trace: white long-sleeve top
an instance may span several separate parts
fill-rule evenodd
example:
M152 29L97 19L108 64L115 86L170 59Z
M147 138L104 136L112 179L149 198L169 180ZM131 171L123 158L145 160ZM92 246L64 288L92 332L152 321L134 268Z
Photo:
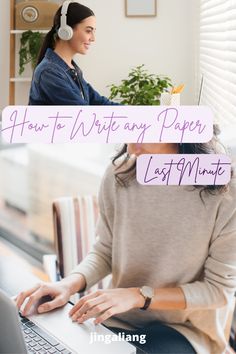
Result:
M189 186L142 186L134 179L130 182L128 187L120 187L114 179L114 166L109 166L101 184L99 197L100 217L97 227L98 240L88 255L73 271L84 275L88 288L96 283L107 274L112 273L112 280L110 287L117 288L149 286L156 288L175 287L181 287L184 293L186 301L186 310L150 310L144 311L135 309L114 317L127 324L132 328L139 328L147 325L154 321L159 320L181 332L190 342L198 354L222 354L226 348L227 342L224 331L229 315L232 311L234 304L234 295L236 288L236 184L234 179L230 182L229 190L224 193L213 195L203 193L203 202L200 197L199 190Z

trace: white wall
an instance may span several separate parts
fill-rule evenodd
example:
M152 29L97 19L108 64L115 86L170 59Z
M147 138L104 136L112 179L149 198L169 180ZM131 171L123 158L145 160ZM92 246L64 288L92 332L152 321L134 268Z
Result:
M114 1L104 0L81 0L82 3L90 7L95 12L97 20L97 30L96 41L90 53L85 57L79 58L80 63L86 77L96 88L106 94L110 91L105 87L111 83L119 83L121 79L126 77L131 67L144 63L150 72L154 73L167 75L171 77L174 83L186 83L186 89L183 95L182 103L189 104L193 104L194 96L196 65L195 61L196 55L196 44L197 32L196 23L198 19L198 12L199 0L157 0L157 17L151 18L129 18L124 15L125 11L124 6L125 0Z
M185 83L186 87L182 97L182 104L193 104L196 95L195 91L196 63L197 54L196 50L198 7L199 0L157 0L157 18L131 18L125 17L124 0L81 0L82 3L92 8L96 15L97 21L97 28L96 41L86 56L78 56L77 59L84 73L85 78L102 94L109 95L109 90L106 86L112 83L119 84L121 79L125 78L131 68L144 63L151 73L163 74L171 77L175 84ZM8 33L7 16L9 4L9 0L1 0L3 10L0 14L1 30L4 50L0 53L7 53L6 57L0 59L1 77L1 84L4 94L0 99L0 109L7 105L8 81L8 64L9 60ZM17 84L17 103L22 104L27 103L28 88L30 84Z

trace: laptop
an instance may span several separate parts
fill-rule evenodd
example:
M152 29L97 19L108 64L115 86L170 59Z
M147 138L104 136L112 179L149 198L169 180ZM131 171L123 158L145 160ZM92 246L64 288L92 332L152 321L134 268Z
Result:
M103 325L94 325L92 318L83 324L79 324L73 321L69 318L68 313L73 305L69 303L63 307L44 314L30 314L27 318L22 316L18 311L14 302L7 294L0 290L0 354L26 354L30 353L39 354L89 354L93 353L100 354L136 354L136 347L126 341L108 341L94 340L100 338L111 338L115 334Z

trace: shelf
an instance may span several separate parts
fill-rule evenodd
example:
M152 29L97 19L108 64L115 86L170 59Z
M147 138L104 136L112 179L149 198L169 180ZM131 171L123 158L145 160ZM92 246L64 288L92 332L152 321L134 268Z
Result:
M17 53L19 49L20 45L20 38L26 31L30 30L35 33L36 32L41 33L43 37L50 31L51 26L49 22L44 22L46 23L40 25L38 29L36 24L32 23L32 30L30 26L25 26L30 28L28 29L19 29L24 26L23 22L16 25L16 4L23 2L20 0L7 0L10 4L10 20L9 37L10 41L9 54L9 74L8 78L9 82L9 99L8 103L11 105L15 104L16 93L16 89L20 91L22 85L23 91L27 91L32 80L31 70L29 70L22 75L21 77L18 73L19 59L19 52ZM55 5L55 11L59 4L56 7L55 3L52 7ZM23 0L24 2L29 0ZM42 3L39 0L38 3Z
M29 31L26 29L24 30L11 30L10 33L13 34L21 34L25 32L25 31ZM48 33L48 32L50 29L46 30L32 30L30 31L35 32L46 33L44 34Z
M32 78L28 77L24 77L20 78L22 77L18 77L16 78L10 78L10 82L31 82Z

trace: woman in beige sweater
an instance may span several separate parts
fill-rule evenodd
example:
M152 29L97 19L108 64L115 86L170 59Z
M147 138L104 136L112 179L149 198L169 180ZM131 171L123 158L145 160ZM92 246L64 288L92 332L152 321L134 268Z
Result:
M223 354L227 345L224 330L233 305L236 286L236 189L234 178L226 188L211 186L199 188L187 186L143 186L138 184L135 178L135 160L129 158L131 154L139 155L143 153L216 153L215 142L209 144L144 144L140 145L128 144L128 156L126 144L114 160L114 164L108 168L101 185L99 197L100 217L97 227L98 240L89 254L74 270L70 276L55 284L38 284L33 288L19 294L17 301L19 308L27 297L30 297L23 313L28 312L33 303L46 294L52 295L53 300L39 307L38 312L49 311L66 303L71 294L89 288L111 272L112 280L109 289L98 291L83 297L70 311L71 319L80 323L91 317L96 317L95 322L117 327L123 332L125 328L130 328L136 332L125 331L125 333L146 334L146 344L133 343L149 353L176 353ZM125 157L120 163L120 156Z

